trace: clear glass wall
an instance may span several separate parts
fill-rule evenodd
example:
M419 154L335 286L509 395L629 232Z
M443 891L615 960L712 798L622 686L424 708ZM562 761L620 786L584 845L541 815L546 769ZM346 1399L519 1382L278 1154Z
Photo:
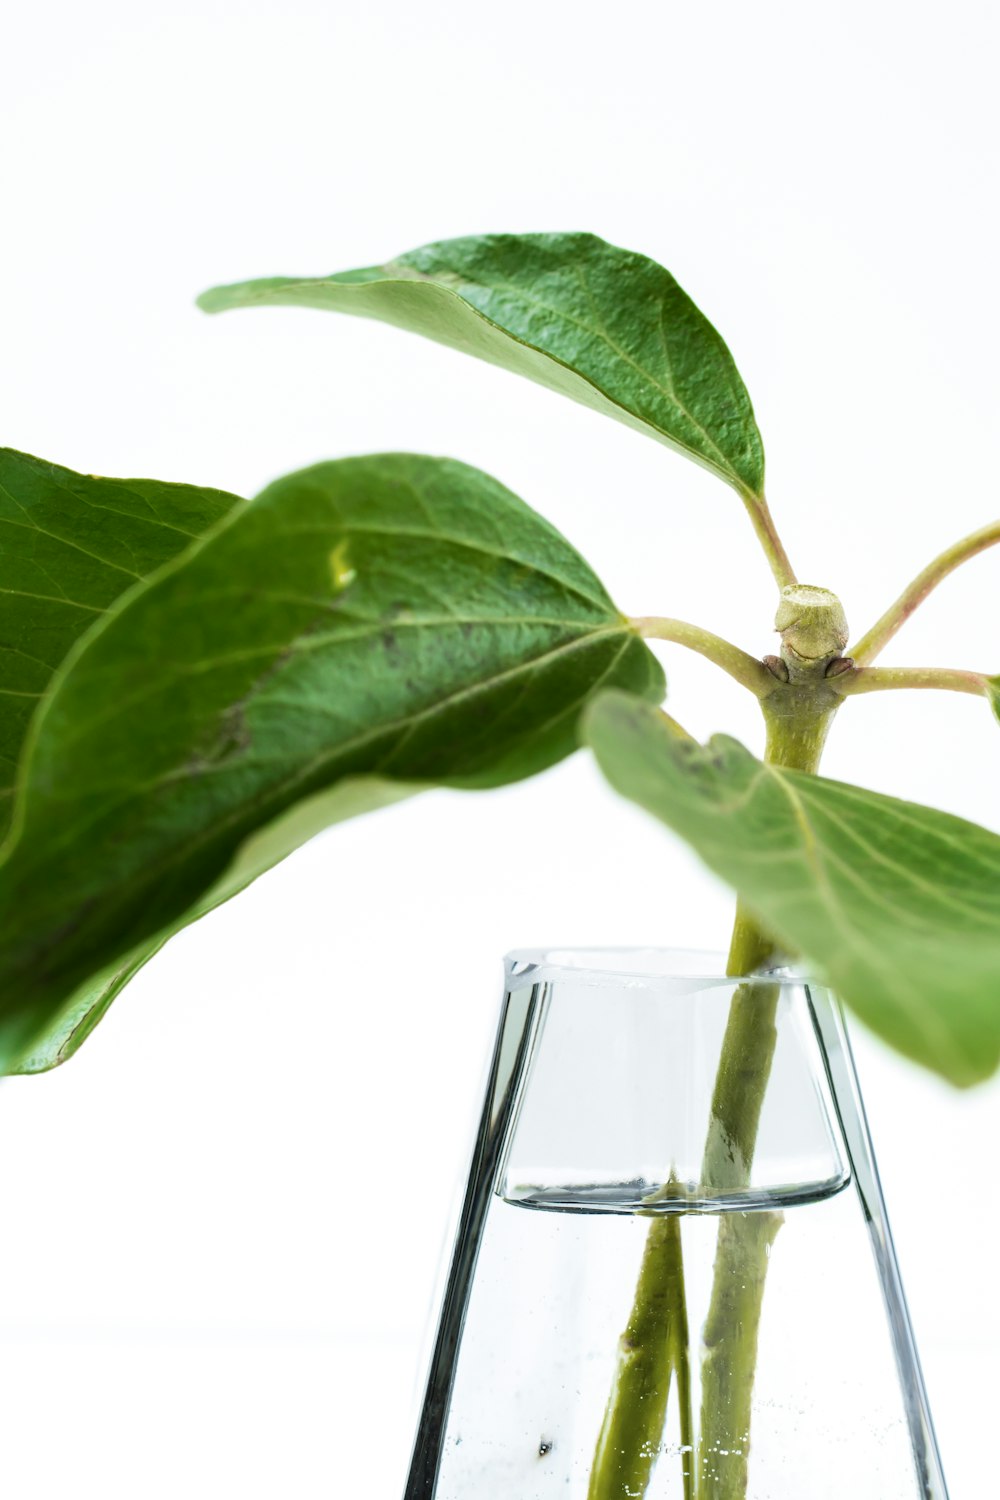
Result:
M485 1104L433 1354L405 1500L737 1500L947 1500L850 1052L837 1004L827 991L786 973L735 981L702 954L584 951L512 954Z

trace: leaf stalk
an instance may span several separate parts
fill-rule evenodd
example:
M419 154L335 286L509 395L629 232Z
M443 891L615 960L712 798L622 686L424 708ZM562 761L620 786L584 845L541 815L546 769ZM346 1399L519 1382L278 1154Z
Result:
M779 589L783 589L797 582L797 578L779 535L765 497L741 491L741 496L757 537Z
M655 639L683 646L698 653L721 669L760 699L766 697L777 685L775 678L763 663L727 640L688 622L664 617L635 617L628 622L638 634L647 639Z
M1000 521L995 521L953 544L926 566L851 650L851 655L857 666L866 666L872 662L937 585L959 566L1000 541Z
M986 674L966 670L943 668L901 667L884 668L855 666L852 670L846 671L829 680L834 691L848 697L874 691L909 689L941 689L977 695L988 695L990 686Z

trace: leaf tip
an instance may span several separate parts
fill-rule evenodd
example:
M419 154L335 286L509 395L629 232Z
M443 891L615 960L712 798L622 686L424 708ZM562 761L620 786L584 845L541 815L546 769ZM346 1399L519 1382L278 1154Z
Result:
M225 297L226 288L217 286L208 289L197 296L195 300L195 305L200 311L211 314L225 310L232 304Z

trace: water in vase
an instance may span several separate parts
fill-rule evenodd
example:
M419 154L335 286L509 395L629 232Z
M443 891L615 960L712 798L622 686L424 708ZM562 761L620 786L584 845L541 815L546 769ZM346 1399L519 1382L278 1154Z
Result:
M513 965L404 1500L948 1500L846 1036L833 997L802 980L778 975L738 984L705 967L680 974L656 969L661 955L522 955ZM735 1005L772 1042L751 1160L737 1161L739 1141L718 1139L717 1081ZM733 1155L733 1173L706 1172L706 1140L717 1161ZM665 1260L641 1293L653 1243Z

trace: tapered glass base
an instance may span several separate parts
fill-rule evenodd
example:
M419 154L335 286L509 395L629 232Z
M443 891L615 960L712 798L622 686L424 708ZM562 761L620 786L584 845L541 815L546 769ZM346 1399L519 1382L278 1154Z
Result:
M821 1500L948 1500L842 1016L829 992L783 972L735 982L698 954L591 952L513 954L479 1133L432 1357L405 1500ZM732 1088L748 1093L733 1129ZM725 1078L731 1112L722 1118L719 1077Z

